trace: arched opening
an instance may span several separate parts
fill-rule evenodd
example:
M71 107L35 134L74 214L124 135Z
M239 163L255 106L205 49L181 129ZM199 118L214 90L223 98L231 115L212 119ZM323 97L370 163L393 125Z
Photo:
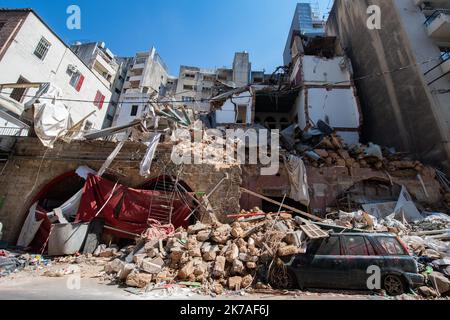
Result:
M40 189L37 195L33 198L29 207L26 209L24 222L29 211L33 204L37 203L36 212L36 220L42 221L41 225L29 246L33 252L38 252L42 251L42 246L46 243L50 229L52 224L47 215L50 212L59 207L71 198L75 194L82 189L85 183L84 179L77 175L75 171L70 171L59 176L53 179Z
M397 202L402 188L399 184L392 183L388 180L375 178L359 181L338 196L336 203L338 209L349 212L360 210L362 205L370 203Z

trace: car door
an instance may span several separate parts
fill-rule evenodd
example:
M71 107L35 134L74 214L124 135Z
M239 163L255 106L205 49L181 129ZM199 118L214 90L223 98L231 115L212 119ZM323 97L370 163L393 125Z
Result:
M340 235L332 235L328 238L323 239L315 252L316 253L311 253L307 259L309 259L308 264L305 268L304 282L305 287L320 288L345 288L347 277L344 261L345 260L341 253Z
M363 235L342 235L341 242L346 259L345 265L346 265L348 276L348 282L347 287L351 289L369 289L368 282L367 282L369 278L373 273L372 265L382 269L383 265L384 256L378 256L371 242Z

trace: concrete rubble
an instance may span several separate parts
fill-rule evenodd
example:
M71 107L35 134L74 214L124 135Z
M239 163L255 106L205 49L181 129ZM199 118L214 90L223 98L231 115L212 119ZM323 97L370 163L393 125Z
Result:
M285 213L281 215L267 215L254 218L239 218L231 224L223 224L219 223L205 224L198 222L186 229L178 228L173 235L163 240L163 252L158 247L155 241L150 241L145 245L146 253L134 255L133 263L126 263L123 259L128 253L119 258L114 259L105 266L105 272L114 276L117 281L132 287L143 288L159 282L172 283L186 281L194 285L198 284L203 292L211 292L215 294L221 294L226 290L232 290L237 291L255 286L259 277L258 272L265 264L269 263L278 256L292 255L298 253L303 242L307 241L306 237L299 236L296 241L292 242L292 234L299 234L299 225L290 214ZM260 212L260 208L255 208L254 212Z

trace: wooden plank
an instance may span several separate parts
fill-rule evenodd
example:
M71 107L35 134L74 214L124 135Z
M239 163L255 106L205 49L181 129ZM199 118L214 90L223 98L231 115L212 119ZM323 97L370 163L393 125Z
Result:
M305 234L311 239L314 239L325 238L329 236L330 235L319 228L319 227L313 224L304 224L306 225L301 225L300 227Z
M300 210L290 206L281 203L272 199L266 197L254 192L241 187L240 190L243 192L254 196L269 202L283 207L294 212L309 218L316 221L322 221L322 219L320 218Z

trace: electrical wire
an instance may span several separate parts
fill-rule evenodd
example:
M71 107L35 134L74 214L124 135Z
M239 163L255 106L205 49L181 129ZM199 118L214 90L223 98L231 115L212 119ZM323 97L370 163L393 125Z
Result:
M426 64L441 59L441 56L433 58L421 62L415 63L401 67L386 71L378 72L355 78L349 80L334 82L330 82L324 84L326 85L339 85L350 84L354 82L364 80L373 77L380 77L392 73L403 71L410 68ZM178 100L163 100L155 101L148 100L144 101L120 102L120 104L135 104L148 103L159 104L182 103L186 103L186 101ZM41 97L38 99L43 99L66 102L92 103L99 102L96 100L74 99L62 98ZM256 92L255 95L258 96L277 96L280 92ZM208 102L218 100L215 98L207 98L195 99L195 98L190 102ZM247 96L241 96L237 98L253 98L252 94ZM25 97L35 98L35 95L22 95ZM115 101L104 101L104 104L108 104ZM7 92L3 90L0 90L0 94Z

